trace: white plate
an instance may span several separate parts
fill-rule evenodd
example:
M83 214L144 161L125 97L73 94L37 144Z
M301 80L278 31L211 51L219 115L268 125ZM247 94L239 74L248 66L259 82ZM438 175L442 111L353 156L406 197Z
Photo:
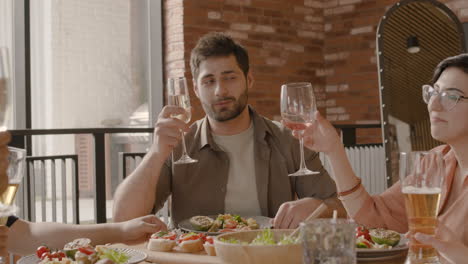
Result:
M114 250L118 251L123 252L129 256L130 257L126 264L133 264L138 263L145 260L147 258L147 254L138 250L127 248L111 248ZM36 264L40 261L34 253L33 255L29 255L22 258L18 260L17 264Z
M222 233L218 232L209 232L199 231L195 230L190 222L190 219L185 219L178 224L179 228L184 231L189 232L204 233L208 235L218 235ZM259 226L260 229L269 228L273 227L272 226L272 221L271 223L272 218L267 217L263 216L247 216L242 218L246 219L251 218L252 218L256 221ZM216 219L217 215L210 215L209 217Z
M358 259L369 258L375 258L389 256L399 255L404 251L408 250L408 240L402 233L399 244L394 247L390 249L371 249L357 248L356 250Z

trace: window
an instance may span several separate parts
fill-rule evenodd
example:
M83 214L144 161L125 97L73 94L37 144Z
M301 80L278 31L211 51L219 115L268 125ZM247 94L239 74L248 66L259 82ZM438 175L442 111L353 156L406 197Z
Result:
M127 127L150 127L154 124L153 113L158 113L162 106L162 28L161 2L148 0L135 1L131 0L43 0L39 1L23 0L0 0L0 45L6 45L12 48L12 67L15 74L15 128L49 129L66 128ZM79 154L80 164L89 164L79 170L82 197L87 195L86 188L93 188L94 167L90 164L93 159L93 140L81 135L69 135L65 136L33 136L32 155L48 155ZM115 185L112 179L117 176L116 151L130 149L138 152L149 143L149 137L142 137L140 133L136 140L125 135L107 135L106 140L107 151L111 154L106 158L110 169L106 171L107 182L111 187L110 195ZM30 46L25 45L25 25L29 26ZM25 95L30 90L30 113L28 112L27 99ZM30 51L30 66L25 61L25 56ZM29 8L30 17L24 17L26 7ZM30 76L24 75L29 66L31 70ZM24 85L30 80L30 87ZM29 128L27 120L32 122ZM88 192L91 198L93 192Z

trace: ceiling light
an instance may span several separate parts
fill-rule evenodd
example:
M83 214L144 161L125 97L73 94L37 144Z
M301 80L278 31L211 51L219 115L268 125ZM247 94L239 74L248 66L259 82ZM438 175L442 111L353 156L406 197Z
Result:
M407 38L407 51L410 53L414 54L419 52L420 50L419 42L417 37L415 36L411 36Z

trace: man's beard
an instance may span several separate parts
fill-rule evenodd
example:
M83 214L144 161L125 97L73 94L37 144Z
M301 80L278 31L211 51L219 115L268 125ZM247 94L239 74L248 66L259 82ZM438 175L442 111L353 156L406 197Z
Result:
M228 121L234 119L242 113L247 105L248 97L248 89L246 88L244 92L240 96L237 100L233 97L226 97L218 99L218 101L230 100L234 103L230 106L222 107L217 110L210 104L202 102L202 106L208 116L212 118L217 121L221 122Z

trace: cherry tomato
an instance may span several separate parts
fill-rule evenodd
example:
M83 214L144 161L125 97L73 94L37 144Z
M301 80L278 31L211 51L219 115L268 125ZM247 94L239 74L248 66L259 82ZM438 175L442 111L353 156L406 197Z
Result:
M59 257L57 252L55 251L51 253L50 256L52 259L58 259Z
M60 261L64 258L66 258L66 254L64 252L60 251L58 251L57 253L56 251L56 255L59 261Z
M41 255L40 259L43 260L46 258L51 259L52 259L52 255L51 252L45 252Z
M40 258L42 257L43 253L48 252L50 252L50 249L48 247L44 246L41 246L37 248L36 253L37 257Z

